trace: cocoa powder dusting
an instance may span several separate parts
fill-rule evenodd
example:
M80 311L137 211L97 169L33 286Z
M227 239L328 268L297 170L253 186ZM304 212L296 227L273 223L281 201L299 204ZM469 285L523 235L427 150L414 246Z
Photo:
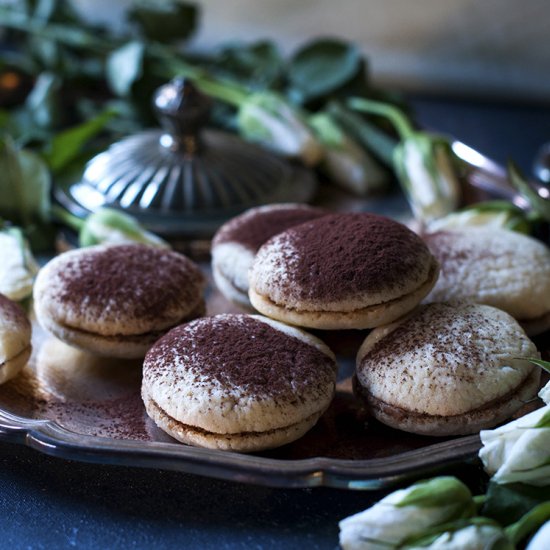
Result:
M326 215L327 211L322 209L304 206L289 206L288 207L264 209L245 214L230 221L218 232L213 241L213 246L229 242L236 242L254 252L271 237L287 229L305 222Z
M87 308L104 309L109 303L124 311L133 318L151 320L162 319L166 311L198 303L198 292L203 284L204 278L198 267L186 257L173 251L136 244L108 247L71 260L64 267L64 272L57 274L63 282L63 289L58 298L65 303L79 308L85 300Z
M480 366L490 363L492 355L491 346L487 352L480 346L471 344L475 337L488 321L482 312L457 310L452 304L431 304L422 307L411 317L401 324L387 336L376 343L363 360L361 368L367 368L371 371L379 371L383 373L387 366L388 359L395 363L404 363L400 357L409 354L423 360L427 345L429 346L430 362L438 368L454 368L458 365L473 365ZM442 330L442 327L450 326L458 316L461 321L461 330ZM472 381L477 373L462 370L459 378L465 381ZM492 338L485 335L486 340L498 339L500 335L496 334ZM403 376L410 377L409 372L405 368ZM454 361L449 361L450 356L455 357Z
M398 291L408 281L422 278L430 255L425 243L414 233L403 225L385 217L366 213L328 215L290 229L281 237L280 244L283 248L287 245L295 251L296 257L289 273L288 266L278 266L289 276L284 285L292 295L300 299L335 300L367 292Z
M174 329L158 341L148 353L144 363L144 375L160 374L185 358L184 367L200 377L205 376L215 380L228 389L237 388L244 389L248 396L260 396L287 397L299 401L301 389L314 387L325 388L333 382L336 366L332 359L312 346L280 331L265 323L246 315L229 314L200 319Z
M26 314L22 307L2 294L0 294L0 316L4 319L14 323L15 325L25 327L30 330L30 323Z

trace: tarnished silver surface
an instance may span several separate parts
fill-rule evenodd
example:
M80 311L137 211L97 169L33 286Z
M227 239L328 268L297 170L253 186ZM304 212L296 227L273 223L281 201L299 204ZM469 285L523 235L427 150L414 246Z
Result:
M55 191L56 199L73 213L81 217L103 206L121 209L134 216L150 230L165 236L203 237L212 235L223 222L250 207L273 202L305 202L311 200L316 188L316 177L307 169L293 165L283 158L260 147L246 142L231 134L204 128L209 113L209 102L188 83L177 80L160 88L153 99L163 129L148 130L121 140L89 161L80 182L59 186Z
M283 487L305 487L324 486L351 489L377 489L429 474L477 456L481 441L477 435L455 438L428 438L393 430L370 419L352 394L350 378L356 352L367 333L361 331L317 332L336 353L340 367L340 377L336 399L316 427L295 443L261 454L248 455L190 447L176 442L157 428L146 416L140 397L141 363L97 358L69 347L47 335L35 324L34 351L30 363L20 376L0 387L0 438L24 444L47 454L84 461L169 469L243 482ZM488 195L508 198L520 206L527 207L508 183L503 168L456 141L454 150L466 163L466 178L470 184ZM376 199L359 200L324 186L315 203L334 209L352 211L371 210L405 221L411 216L402 194L398 193ZM210 283L207 298L208 314L237 311ZM209 274L209 265L202 264L203 270Z

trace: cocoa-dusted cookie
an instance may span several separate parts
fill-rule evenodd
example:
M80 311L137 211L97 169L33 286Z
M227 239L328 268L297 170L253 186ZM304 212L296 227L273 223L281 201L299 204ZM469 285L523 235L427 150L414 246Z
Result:
M398 222L385 217L367 213L345 213L328 215L291 228L273 237L259 249L249 273L250 285L249 295L253 306L264 315L299 326L324 329L358 329L371 328L394 320L414 308L431 290L438 276L438 264L420 237Z
M0 293L0 385L17 375L27 362L31 354L31 325L24 311L20 306Z
M461 299L494 306L507 312L517 319L529 335L536 335L550 328L550 249L543 243L531 237L505 229L497 228L467 227L449 229L423 235L428 246L441 265L441 273L438 281L426 301L434 302Z
M242 214L230 220L221 226L213 238L211 250L213 276L217 287L226 298L246 308L252 308L248 296L248 272L257 251L269 238L291 227L327 214L326 210L295 203L280 203L251 208Z
M222 314L217 316L202 318L175 328L157 342L147 353L143 368L142 397L148 414L160 428L181 442L202 447L247 452L276 447L296 440L312 427L329 405L334 395L337 367L333 353L318 339L302 331L262 317L242 314Z
M492 427L508 418L537 394L540 378L540 369L522 358L540 357L537 349L514 318L505 312L490 306L464 303L434 303L419 307L408 316L394 323L376 328L369 334L358 352L354 388L376 418L387 425L409 432L426 435L441 436L469 434Z
M101 245L73 250L57 256L41 269L36 280L34 291L35 310L38 321L44 328L66 343L97 354L116 357L133 358L143 357L150 346L172 327L203 314L205 308L203 294L205 279L198 267L185 256L170 250L139 244L125 244L110 246Z

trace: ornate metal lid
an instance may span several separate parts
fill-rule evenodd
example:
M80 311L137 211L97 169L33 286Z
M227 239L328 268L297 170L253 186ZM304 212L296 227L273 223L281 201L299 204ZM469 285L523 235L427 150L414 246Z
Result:
M89 161L80 182L56 190L56 198L73 213L82 216L103 206L121 209L134 216L149 229L165 236L205 237L213 234L220 224L248 208L257 205L283 201L303 202L311 199L316 187L316 179L310 171L293 165L283 158L228 133L204 128L210 112L210 100L203 95L189 82L183 79L176 79L157 90L152 101L163 128L144 131L119 141Z

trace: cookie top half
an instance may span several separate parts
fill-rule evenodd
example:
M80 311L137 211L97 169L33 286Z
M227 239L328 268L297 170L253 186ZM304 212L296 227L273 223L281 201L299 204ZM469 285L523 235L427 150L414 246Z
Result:
M34 289L35 307L38 318L45 317L62 326L101 335L132 335L161 330L173 326L192 312L201 303L205 279L197 265L186 257L173 251L140 244L125 244L111 246L99 245L66 252L54 258L39 272Z
M351 311L394 300L413 292L432 278L436 263L432 255L422 239L403 225L386 217L367 213L345 213L326 216L294 227L272 238L259 249L251 269L250 282L256 292L274 302L296 310Z
M272 236L291 227L322 216L327 214L327 210L296 203L282 203L261 206L252 208L222 225L214 237L212 243L213 249L220 245L229 243L238 244L254 253Z
M334 356L327 346L316 338L299 330L262 317L240 314L223 314L193 321L175 328L157 342L149 351L144 361L142 393L173 419L183 424L212 433L223 434L261 433L293 425L326 409L334 394L337 367Z
M467 414L488 407L494 407L514 394L539 369L521 358L538 357L537 349L516 321L509 314L491 306L465 303L435 303L422 306L408 316L396 322L373 330L360 348L357 358L356 376L360 385L367 390L369 395L388 406L420 415L450 417Z
M213 270L215 275L219 274L231 285L235 291L243 294L241 302L248 303L248 272L257 251L269 238L291 227L322 216L328 214L326 210L296 203L279 203L252 208L223 224L213 238L211 250ZM221 291L225 290L223 283L219 285Z
M541 242L531 237L513 231L497 228L470 227L444 230L424 235L424 239L441 265L440 277L426 300L432 302L460 299L491 305L506 311L521 322L533 320L550 313L550 249Z

